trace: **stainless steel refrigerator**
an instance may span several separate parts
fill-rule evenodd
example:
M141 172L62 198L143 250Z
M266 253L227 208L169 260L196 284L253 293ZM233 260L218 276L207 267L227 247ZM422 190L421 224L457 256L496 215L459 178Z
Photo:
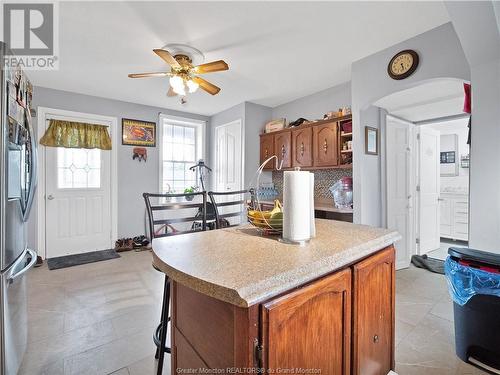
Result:
M36 187L36 141L31 124L30 108L33 88L23 71L18 67L7 67L4 57L8 52L4 44L0 43L1 88L0 115L0 129L1 133L0 148L0 184L1 188L0 205L0 326L1 333L0 346L1 357L0 375L13 375L17 373L27 346L27 319L26 272L36 263L36 252L27 248L27 223Z

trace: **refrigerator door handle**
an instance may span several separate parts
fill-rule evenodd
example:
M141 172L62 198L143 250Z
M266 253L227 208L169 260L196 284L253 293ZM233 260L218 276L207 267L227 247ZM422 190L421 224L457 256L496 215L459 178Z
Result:
M31 113L29 108L26 108L25 113L27 123L29 128L31 144L31 149L30 156L31 154L30 167L30 178L28 195L26 204L26 208L23 217L26 222L28 219L29 215L34 198L37 182L38 166L37 147L37 143L36 139L31 122Z
M15 279L19 278L21 276L34 266L37 260L37 254L34 250L30 249L26 249L25 255L20 258L19 262L21 262L25 260L28 254L31 258L29 262L24 268L17 272L10 275L7 280L9 284L13 283Z

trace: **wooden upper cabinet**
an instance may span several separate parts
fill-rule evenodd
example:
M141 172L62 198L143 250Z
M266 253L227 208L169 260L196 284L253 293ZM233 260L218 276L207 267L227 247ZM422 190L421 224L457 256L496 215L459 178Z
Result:
M292 166L291 159L292 161L291 154L291 131L284 131L286 132L281 132L274 135L274 150L275 154L278 158L278 166L281 162L283 160L282 168L289 168Z
M313 165L312 150L312 128L308 127L300 128L292 130L292 167L310 167Z
M395 278L394 247L392 246L375 255L354 265L353 270L354 287L353 292L353 366L352 371L353 375L386 375L394 366L394 354L395 290Z
M345 269L269 302L264 304L261 311L261 323L263 351L263 367L272 371L278 369L320 369L322 374L339 374L346 375L350 374L351 300L351 269Z
M274 135L272 134L264 134L260 136L260 164L261 164L267 159L273 155L274 155ZM274 168L275 163L273 162L269 162L265 167L264 169L269 170Z
M339 157L338 153L339 149L338 144L339 144L338 133L338 122L333 122L315 126L312 127L313 131L313 166L318 167L337 166L339 163Z

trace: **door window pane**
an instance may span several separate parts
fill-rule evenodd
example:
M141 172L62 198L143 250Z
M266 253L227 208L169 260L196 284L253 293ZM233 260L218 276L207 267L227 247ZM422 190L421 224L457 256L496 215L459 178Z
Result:
M97 188L101 188L101 150L97 149L93 149L57 148L57 185L59 189L74 189Z

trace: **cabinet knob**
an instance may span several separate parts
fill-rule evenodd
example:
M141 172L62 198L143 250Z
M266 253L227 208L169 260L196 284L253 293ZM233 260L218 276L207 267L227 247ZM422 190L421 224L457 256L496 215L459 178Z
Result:
M265 158L269 157L268 156L268 149L265 149Z
M304 154L304 145L302 141L300 148L300 151L302 157Z
M326 154L328 147L327 140L326 137L324 141L323 148L323 149Z
M379 336L378 335L374 335L373 340L374 343L378 343L379 341Z
M286 156L285 155L285 151L286 153L284 145L282 145L281 150L282 157Z

